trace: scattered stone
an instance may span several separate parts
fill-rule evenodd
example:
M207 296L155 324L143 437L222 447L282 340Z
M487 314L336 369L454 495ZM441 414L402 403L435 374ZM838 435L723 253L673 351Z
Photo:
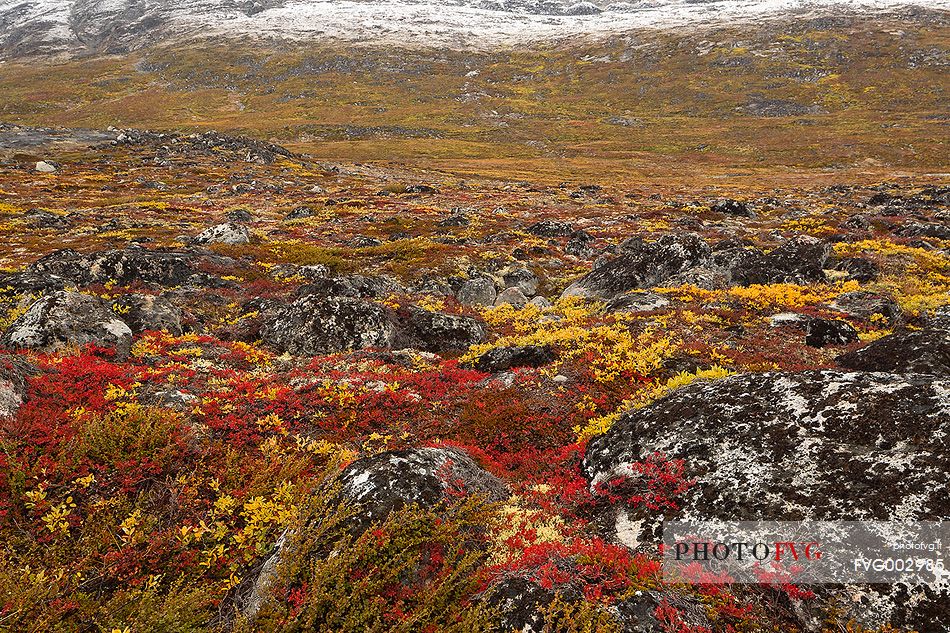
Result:
M816 318L809 321L807 328L805 341L807 345L819 348L829 346L846 345L859 340L857 331L846 321Z
M505 272L502 277L506 287L511 288L516 288L521 291L524 295L529 297L535 295L538 289L539 281L536 275L529 269L525 267L516 267Z
M876 280L879 273L879 269L878 265L871 261L864 258L856 257L851 257L842 259L834 264L834 270L846 272L850 278L861 283L865 283Z
M58 291L40 298L21 316L12 323L0 339L0 344L10 349L25 348L49 352L59 351L69 346L79 346L94 345L115 350L116 357L121 360L128 357L131 347L132 331L110 308L104 301L96 297L73 292Z
M288 213L285 217L286 220L295 220L304 219L312 217L315 213L314 208L307 206L298 206Z
M463 352L473 345L482 342L487 334L484 325L473 318L429 311L412 306L409 311L408 323L404 328L408 343L425 351L439 353Z
M161 286L177 286L186 284L203 285L215 285L215 277L199 272L195 266L197 259L193 254L180 252L153 251L136 247L122 250L112 250L83 254L67 249L55 251L28 266L26 272L31 275L60 277L81 285L113 283L124 286L137 282Z
M8 354L0 354L0 419L7 418L15 416L21 405L26 401L28 389L27 378L38 373L35 367L19 356Z
M35 165L35 171L39 173L55 173L58 169L56 165L50 162L44 161L38 161Z
M582 466L592 486L615 477L633 474L629 466L657 453L686 461L686 476L698 479L681 504L683 517L731 520L872 520L917 520L945 518L945 500L950 491L950 401L945 398L950 382L935 381L932 376L904 376L876 373L829 371L810 371L795 373L744 374L710 382L693 383L647 407L624 414L607 433L591 440Z
M791 312L786 312L773 315L769 318L770 327L793 327L804 331L813 318L803 314Z
M788 283L799 284L825 281L824 267L832 249L828 243L810 236L798 236L787 241L767 254L751 253L735 262L731 269L732 282L741 285Z
M253 218L252 214L247 209L234 209L229 211L225 215L226 219L230 222L242 223L251 222Z

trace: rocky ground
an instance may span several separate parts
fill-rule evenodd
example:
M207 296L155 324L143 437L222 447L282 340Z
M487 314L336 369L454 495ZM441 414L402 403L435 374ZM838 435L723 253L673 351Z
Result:
M722 187L621 186L616 183L510 181L405 167L321 162L268 143L213 132L191 135L122 130L95 133L5 127L0 194L0 627L12 630L153 631L231 630L578 631L947 631L948 595L908 588L676 585L661 582L653 528L661 518L946 520L950 463L950 186L938 175L867 183L761 184L724 197Z

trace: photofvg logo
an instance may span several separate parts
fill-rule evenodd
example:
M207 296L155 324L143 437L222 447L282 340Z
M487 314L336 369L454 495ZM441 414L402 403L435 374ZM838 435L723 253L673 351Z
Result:
M679 521L665 523L663 533L663 574L668 581L690 583L793 584L894 583L950 588L950 522L899 523L893 522L834 522L830 521L766 522Z

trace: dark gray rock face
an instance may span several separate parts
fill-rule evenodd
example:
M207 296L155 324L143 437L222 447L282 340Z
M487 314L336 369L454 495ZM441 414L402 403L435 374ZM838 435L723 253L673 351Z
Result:
M864 347L838 357L837 362L840 366L855 370L901 374L928 374L943 377L950 376L950 331L934 329L932 330L899 332L875 341Z
M93 344L103 347L114 348L119 359L127 358L131 349L132 330L112 310L107 304L97 297L71 292L60 291L46 295L34 303L24 314L14 321L0 339L0 344L8 348L26 348L44 351L56 351L70 345L82 346Z
M27 398L28 377L37 373L36 369L21 357L8 354L0 354L0 419L14 416Z
M537 276L529 269L524 267L517 267L506 272L503 276L504 283L506 288L516 288L528 297L534 296L537 292L539 283Z
M600 299L609 299L619 294L632 290L657 286L676 275L695 267L708 263L711 257L711 249L707 242L698 236L690 234L677 235L666 235L651 244L636 238L625 243L619 255L597 267L584 277L567 288L561 296L576 296Z
M27 268L28 273L36 275L49 275L66 279L80 285L114 283L128 285L136 282L161 286L175 286L187 283L201 276L194 267L195 257L190 253L153 251L139 248L131 248L123 250L111 250L88 254L82 254L68 249L54 252L36 261Z
M848 323L844 321L817 318L810 320L807 326L805 342L808 346L819 348L830 346L850 344L859 340L857 331Z
M554 361L556 356L551 347L546 345L530 345L525 346L494 348L481 355L473 364L476 370L488 373L495 373L518 367L541 367Z
M950 383L926 376L834 371L738 375L714 382L691 384L647 407L624 415L607 433L590 441L582 467L592 486L631 473L630 465L657 453L685 461L686 475L697 480L681 504L683 517L731 520L906 520L947 519L950 513L945 501L950 491L950 400L947 396Z
M135 335L149 330L164 331L179 337L182 333L182 310L174 305L167 299L161 296L138 294L131 294L122 296L114 300L112 305L113 309L132 330Z
M797 283L821 282L826 279L823 270L831 251L830 243L808 236L798 236L787 241L768 253L752 253L741 261L737 262L731 270L733 284L741 285L784 283Z
M868 320L876 315L880 315L886 319L889 324L900 320L903 315L901 308L891 297L864 291L856 291L842 294L828 305L833 309L856 318Z
M484 326L473 318L429 311L413 307L409 311L407 323L402 329L408 343L425 351L441 353L461 352L484 340L486 333Z
M310 294L268 314L261 330L261 336L265 343L295 355L309 356L376 347L389 348L396 342L398 331L389 311L381 305L361 299L345 297L325 297Z
M387 452L355 461L342 471L339 477L342 495L358 507L357 521L359 528L364 529L374 522L385 520L390 513L408 505L416 505L429 508L457 497L478 494L493 502L508 498L508 491L503 482L483 469L465 452L459 449L428 447L410 450Z

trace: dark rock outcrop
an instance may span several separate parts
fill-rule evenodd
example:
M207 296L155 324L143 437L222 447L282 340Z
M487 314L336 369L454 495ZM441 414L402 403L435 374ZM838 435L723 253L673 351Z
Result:
M430 352L443 353L462 352L485 339L486 333L484 326L474 318L429 311L416 307L411 307L405 324L400 328L408 345Z
M950 376L950 331L934 329L932 330L899 332L877 340L862 348L837 357L837 362L840 366L850 369L877 372L886 372L898 374L928 374L943 377Z
M768 253L754 252L736 263L731 269L732 282L738 285L823 282L826 278L823 270L832 249L829 244L819 239L804 235L790 239Z
M564 291L563 296L578 296L606 300L625 292L659 285L678 274L710 261L711 250L707 242L698 236L690 234L677 235L667 235L652 243L636 238L625 243L620 254L598 266Z

